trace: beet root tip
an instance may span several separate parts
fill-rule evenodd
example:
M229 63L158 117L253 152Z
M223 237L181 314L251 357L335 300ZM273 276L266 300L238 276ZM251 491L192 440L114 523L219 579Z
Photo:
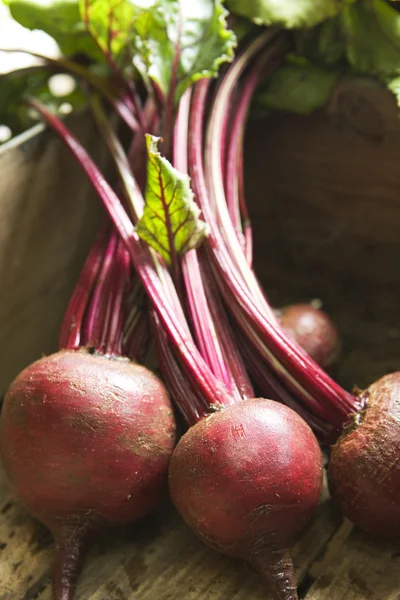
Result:
M278 549L269 545L265 548L256 546L248 561L257 571L266 583L268 591L274 600L298 600L298 597L293 563L290 552Z
M169 468L169 484L172 500L185 521L206 544L223 553L240 558L248 562L261 573L274 600L297 600L292 561L288 551L297 535L307 523L318 503L322 488L322 455L316 439L308 425L291 409L274 401L263 399L250 399L235 404L205 418L189 429L176 446Z
M79 529L66 528L65 530L55 536L55 558L53 578L53 592L54 600L73 600L78 579L82 564L82 559L84 547L86 539L86 531Z

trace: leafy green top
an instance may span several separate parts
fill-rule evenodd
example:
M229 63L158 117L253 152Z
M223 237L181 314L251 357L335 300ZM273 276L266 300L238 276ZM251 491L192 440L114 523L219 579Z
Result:
M236 41L234 34L227 27L226 19L227 11L223 8L221 0L157 0L151 9L138 13L134 23L136 55L134 62L141 73L155 82L164 95L168 94L172 77L176 76L176 88L175 97L176 103L190 85L201 78L216 76L220 65L224 62L232 60Z
M13 16L25 27L43 29L58 42L64 55L82 53L99 62L107 54L119 69L135 66L149 86L153 85L168 102L170 113L172 104L176 107L185 90L199 78L215 76L221 64L232 59L236 42L235 34L227 28L227 12L220 0L4 0L9 5ZM294 30L295 50L284 65L265 83L258 96L255 105L261 113L277 108L307 114L326 103L341 76L353 72L369 74L383 82L397 97L400 105L400 12L392 0L250 0L225 0L228 9L259 24L278 25ZM247 31L246 22L237 20L238 31Z
M2 0L9 6L12 17L23 26L33 30L37 29L45 32L52 37L58 44L62 53L66 56L83 53L97 60L101 59L101 55L93 40L88 34L83 21L80 16L78 0Z
M83 53L97 61L106 53L112 58L114 63L120 68L134 63L142 75L156 83L160 91L167 97L170 88L172 74L176 77L175 103L192 83L201 78L216 76L220 65L224 62L232 60L236 43L235 35L228 29L226 20L227 14L221 0L4 0L9 6L13 17L24 26L33 29L41 29L54 38L64 55Z
M288 62L265 84L256 101L258 113L275 108L280 104L283 109L301 113L308 113L325 104L328 100L335 84L341 75L360 73L373 76L383 83L395 94L400 106L400 13L393 3L382 0L360 0L353 2L344 2L340 14L310 30L296 32L296 55L289 57ZM290 81L293 85L288 92Z
M249 0L227 0L228 7L233 12L246 17L258 24L271 25L278 25L289 29L303 27L310 28L328 18L336 16L340 11L344 4L350 0Z

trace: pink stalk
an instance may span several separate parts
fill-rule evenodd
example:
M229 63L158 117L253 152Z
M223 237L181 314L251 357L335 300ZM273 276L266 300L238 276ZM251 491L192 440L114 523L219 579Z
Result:
M83 147L59 119L38 102L32 100L30 103L59 136L75 157L88 176L89 180L99 196L128 249L134 266L163 325L167 330L174 345L193 382L208 405L216 404L222 406L229 406L232 401L224 386L215 377L212 372L202 358L193 341L188 335L177 318L172 306L166 297L155 267L153 257L148 248L142 244L135 230L133 225L119 199ZM193 413L204 414L204 402L199 406L193 406Z
M66 311L61 328L59 339L59 348L77 349L81 344L81 332L83 320L89 301L90 297L99 273L103 258L105 241L108 231L108 227L103 227L98 234L96 239L86 260Z
M243 221L245 255L250 267L252 266L253 256L253 236L251 223L247 208L244 191L244 171L243 156L240 152L237 165L238 177L238 192L241 216Z
M83 330L82 336L85 344L90 343L98 350L102 349L102 341L104 332L107 328L110 311L108 304L110 289L110 274L113 268L113 262L115 258L118 241L117 233L113 231L108 241L94 294L91 300ZM98 317L99 313L104 314L104 322L100 322Z
M270 365L289 381L294 392L300 395L306 405L310 400L310 393L315 394L319 402L327 397L332 398L332 405L338 412L348 414L349 407L354 408L354 397L343 390L309 359L298 347L285 337L277 324L274 316L270 319L272 308L265 309L266 301L259 287L257 296L252 295L247 282L251 279L253 286L258 284L245 258L235 235L236 253L240 250L241 256L240 262L241 268L247 269L246 278L243 282L237 264L234 263L222 237L209 202L203 167L202 146L205 103L208 92L208 82L200 82L196 87L193 100L191 117L189 154L192 167L192 183L199 202L211 230L208 240L221 281L221 292L229 297L229 302L238 304L259 335L266 337L267 358ZM255 298L263 303L262 310L255 303ZM219 128L214 131L218 136ZM296 378L292 375L294 370Z
M161 371L176 404L185 420L190 427L198 422L209 412L211 405L207 404L201 394L197 392L196 387L190 384L188 376L177 360L169 343L167 334L163 327L158 315L156 311L152 311L152 315L154 324L154 333L157 355Z
M181 258L181 264L189 310L197 344L204 359L217 378L223 382L230 393L235 395L239 393L235 387L221 347L218 334L216 330L216 324L211 316L209 302L203 284L203 280L196 250L190 250ZM181 102L174 133L174 155L173 159L174 165L180 172L187 173L187 147L188 123L191 93L187 92Z
M244 197L243 164L243 147L244 127L247 117L254 92L259 83L260 75L263 69L263 65L260 61L249 75L243 87L240 91L239 100L234 109L233 125L231 125L231 133L229 141L226 162L225 191L227 204L232 223L236 231L239 240L244 250L248 262L251 266L252 260L252 232L246 204ZM245 236L243 232L242 217L244 221ZM221 136L225 136L224 130Z
M102 341L104 345L105 353L111 355L122 355L122 344L123 328L125 319L124 300L128 286L130 282L130 256L123 244L119 239L116 254L115 264L113 268L113 287L110 294L110 306L111 314L109 318L108 328Z

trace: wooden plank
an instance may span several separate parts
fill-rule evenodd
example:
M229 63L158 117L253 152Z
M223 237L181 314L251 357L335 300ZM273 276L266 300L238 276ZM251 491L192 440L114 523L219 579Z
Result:
M268 596L257 575L241 562L223 556L205 547L183 523L166 499L163 504L154 515L131 527L105 532L95 540L88 554L78 588L77 600L155 600L172 600L178 597L184 600L248 600L265 600ZM4 482L0 491L2 500L0 507L0 600L34 600L51 600L51 567L53 556L52 538L46 530L27 515L23 508L8 496ZM326 493L315 517L296 547L294 553L298 579L304 578L310 564L319 554L338 526L338 519L333 513Z
M166 501L156 514L131 527L107 532L97 538L88 554L78 588L77 600L172 600L178 597L183 600L267 600L268 594L255 574L246 565L218 554L204 547L181 521ZM334 534L339 523L326 499L322 504L313 522L295 548L297 571L306 600L398 600L400 583L398 565L400 544L378 544L346 523ZM51 566L53 551L51 537L46 530L32 519L11 499L6 496L0 507L0 600L51 600ZM309 588L313 577L316 582Z
M367 534L352 528L351 524L345 522L328 545L323 559L311 566L310 576L315 576L316 580L306 596L307 600L334 600L338 599L355 600L400 600L400 541L391 543L374 541Z
M51 352L56 346L58 331L63 313L99 220L100 206L78 166L61 144L53 135L46 131L39 133L35 131L25 135L22 142L4 146L0 152L0 272L1 290L0 315L0 395L4 392L11 380L20 370L42 354ZM104 163L105 149L96 142L98 137L91 121L87 118L71 124L85 144L94 148L95 159Z
M365 80L340 85L327 112L320 112L307 119L293 115L280 115L262 124L254 123L250 126L247 156L247 185L254 228L255 265L270 298L277 305L321 297L328 312L334 316L343 338L343 353L335 374L346 388L351 389L353 385L366 386L389 370L396 370L400 362L400 292L398 263L400 210L400 170L397 165L400 149L400 133L398 109L393 98L377 85ZM380 133L373 137L371 130Z

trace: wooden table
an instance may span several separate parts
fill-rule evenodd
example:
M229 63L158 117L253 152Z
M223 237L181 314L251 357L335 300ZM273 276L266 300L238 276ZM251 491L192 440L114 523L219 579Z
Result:
M276 304L319 296L336 319L344 338L342 358L335 374L346 386L366 384L400 364L400 282L398 254L400 235L400 132L397 111L390 97L377 88L361 82L339 89L327 110L311 119L279 118L264 123L262 136L259 123L250 127L248 143L249 193L255 226L256 265L271 298ZM99 208L77 168L50 133L28 136L23 144L0 154L0 279L2 286L0 309L0 392L4 391L14 375L29 362L55 348L60 320L98 222ZM184 525L166 499L158 512L137 525L103 533L92 543L79 584L77 600L257 600L269 598L255 573L243 564L217 554L202 545ZM301 598L309 600L400 600L400 542L378 542L342 521L325 493L314 519L295 547L294 554ZM0 480L0 600L49 600L53 547L50 535L11 498L4 482ZM96 149L99 162L105 159L90 123L76 125L83 142Z
M77 600L267 600L269 596L256 575L244 564L222 556L204 547L183 523L167 501L159 511L139 524L120 531L107 532L95 541L87 557L84 570L80 580ZM300 597L310 600L398 600L400 596L400 546L373 542L335 514L326 495L314 519L295 549L294 555L300 586ZM0 526L1 572L0 600L50 600L51 566L53 551L51 536L8 496L6 489L1 486Z

